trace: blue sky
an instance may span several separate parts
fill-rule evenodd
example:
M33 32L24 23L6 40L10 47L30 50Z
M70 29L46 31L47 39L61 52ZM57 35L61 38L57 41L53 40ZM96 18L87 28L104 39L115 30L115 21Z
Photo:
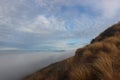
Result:
M118 22L120 19L120 0L0 0L0 50L48 50L46 51L53 50L67 50L76 49L80 47L89 43L91 39L92 39L96 36L102 31L104 30L111 25Z

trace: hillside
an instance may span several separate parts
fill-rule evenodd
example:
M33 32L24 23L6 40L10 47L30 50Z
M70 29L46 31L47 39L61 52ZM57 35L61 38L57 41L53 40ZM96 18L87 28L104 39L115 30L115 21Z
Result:
M94 39L92 40L90 44L85 46L85 47L77 49L75 54L76 55L65 60L58 62L57 62L46 67L24 78L23 80L120 80L120 23L118 23L110 27L99 35Z

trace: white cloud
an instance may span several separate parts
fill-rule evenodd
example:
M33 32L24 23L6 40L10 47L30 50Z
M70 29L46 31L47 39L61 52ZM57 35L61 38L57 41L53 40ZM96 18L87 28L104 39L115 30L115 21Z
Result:
M56 50L73 50L75 47L74 48L67 44L68 41L66 40L57 40L53 42L51 42L50 44L46 44L49 45L47 46L52 45L50 46L56 48ZM78 46L77 45L77 47L78 47Z
M51 5L61 6L63 5L70 6L81 5L85 5L89 3L89 0L83 0L85 1L81 0L75 0L77 1L71 0L36 0L34 1L40 5L41 6L45 6L43 7Z
M101 1L98 0L95 2L96 6L95 4L96 7L95 8L102 11L100 12L102 13L104 17L110 18L114 18L118 13L120 10L120 4L119 6L120 0L99 0Z
M6 0L0 0L0 17L9 17L15 14L18 8L22 5L23 5L25 0L16 0L18 1L14 0L10 0L12 1Z
M21 50L18 48L10 48L12 47L8 48L10 47L6 47L4 48L0 48L0 50Z
M19 28L19 31L21 31L25 32L38 34L47 35L58 32L67 30L65 28L65 22L64 21L57 18L53 16L47 17L44 16L44 15L40 15L38 16L31 22L27 24L22 26L22 27Z
M111 18L115 17L115 14L116 16L119 10L120 12L120 4L119 6L120 0L83 0L85 1L81 0L75 0L77 1L71 0L67 0L69 1L63 0L50 0L52 1L48 0L35 0L40 6L45 7L50 10L52 10L54 8L60 9L57 7L65 6L69 7L74 6L80 6L87 7L91 7L92 10L93 8L93 10L98 12L102 14L102 16L106 17L107 18Z
M57 46L59 51L59 49L64 50L69 50L67 51L72 50L74 50L81 47L85 46L85 44L80 44L80 39L79 42L75 42L77 43L73 45L69 45L68 42L68 40L59 40L57 41L52 44L54 47Z

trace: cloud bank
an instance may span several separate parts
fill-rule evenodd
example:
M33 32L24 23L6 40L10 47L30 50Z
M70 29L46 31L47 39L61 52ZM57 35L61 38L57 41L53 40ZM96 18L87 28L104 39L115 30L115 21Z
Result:
M0 54L0 80L20 80L27 75L33 73L35 71L39 70L39 69L44 67L54 62L59 61L74 55L74 51L68 51L70 52L66 52L58 53L60 52L55 53L41 52L27 52L29 53L25 52L5 52L2 54Z

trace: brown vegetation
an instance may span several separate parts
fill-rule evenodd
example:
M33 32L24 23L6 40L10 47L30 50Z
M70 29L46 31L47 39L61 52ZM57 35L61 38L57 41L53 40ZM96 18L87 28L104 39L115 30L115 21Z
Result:
M32 75L26 77L24 80L120 80L120 23L116 24L106 30L97 37L91 41L91 44L87 45L84 47L76 50L75 56L72 57L67 59L60 62L59 62L52 64L45 68L32 74Z

